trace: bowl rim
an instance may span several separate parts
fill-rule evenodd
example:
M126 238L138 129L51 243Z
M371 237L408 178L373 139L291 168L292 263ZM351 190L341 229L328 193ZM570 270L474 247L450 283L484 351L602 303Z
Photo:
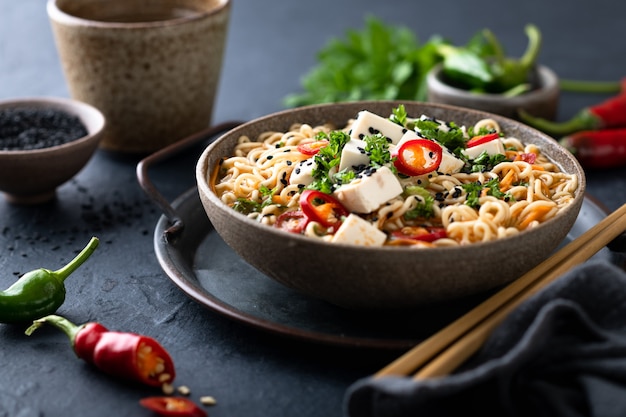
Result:
M182 25L197 21L202 21L212 16L229 10L231 5L231 0L215 0L215 5L209 10L198 10L194 15L171 18L171 19L151 21L129 22L101 21L86 18L67 12L60 3L64 0L48 0L46 8L49 19L64 25L77 26L106 29L131 30L152 29L159 29L162 27Z
M0 100L0 110L8 108L49 108L63 111L79 118L87 130L87 135L62 144L38 149L26 150L0 150L0 156L29 156L41 155L70 148L80 144L94 140L99 140L100 134L104 129L106 124L106 119L103 113L95 107L87 103L73 99L58 97L24 97L10 99ZM90 122L86 123L88 117Z
M465 99L470 99L476 102L483 103L492 102L496 100L513 105L517 105L529 101L541 100L550 94L551 91L558 90L559 86L559 79L556 73L548 67L543 65L536 65L537 75L541 83L541 87L517 96L508 97L501 94L491 93L484 93L476 94L466 90L454 87L442 81L440 77L443 67L442 63L438 63L426 74L426 81L428 89L449 96L455 96Z
M237 219L254 228L262 227L263 233L269 233L278 237L287 237L297 242L314 247L318 245L325 247L333 245L344 250L362 251L376 253L382 251L386 253L403 254L415 253L416 249L409 246L366 246L343 243L333 243L283 231L257 222L235 211L219 199L210 186L207 174L212 167L208 166L209 155L221 142L234 135L238 135L253 125L293 113L340 106L366 107L373 104L380 105L388 104L391 110L399 104L410 103L445 110L469 113L481 118L492 118L497 121L503 121L514 124L531 131L536 135L546 141L552 141L556 147L565 153L580 175L578 179L578 187L573 201L557 214L561 216L573 210L575 206L580 205L585 197L586 181L584 170L574 156L565 148L548 135L521 122L499 115L479 110L452 105L404 100L377 100L319 104L299 107L294 109L282 110L253 119L238 126L221 135L206 147L197 161L196 168L196 180L199 193L204 194L215 208L230 216L237 215ZM427 252L449 252L473 250L480 250L484 248L516 240L520 236L549 227L551 219L529 230L525 230L517 234L489 241L463 245L428 248ZM559 168L564 169L559 163L551 159Z

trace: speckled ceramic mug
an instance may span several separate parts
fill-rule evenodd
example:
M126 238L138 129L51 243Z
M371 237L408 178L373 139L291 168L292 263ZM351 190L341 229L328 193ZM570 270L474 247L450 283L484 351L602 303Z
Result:
M153 152L206 127L210 124L221 70L230 12L230 0L49 0L47 8L63 70L72 97L95 106L105 114L108 125L99 147L116 152L143 154Z

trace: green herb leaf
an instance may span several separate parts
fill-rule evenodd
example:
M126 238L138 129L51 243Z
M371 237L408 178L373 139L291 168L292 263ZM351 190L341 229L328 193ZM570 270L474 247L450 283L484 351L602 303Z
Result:
M261 204L255 201L248 199L242 198L238 198L234 204L233 209L238 212L246 215L255 212L261 212Z
M463 170L465 172L484 172L492 170L496 165L502 162L508 160L504 154L499 154L489 155L485 150L476 158L467 162Z
M301 81L304 92L287 96L284 102L286 106L291 107L320 103L362 100L390 100L399 99L426 101L425 76L435 63L442 61L433 45L441 43L439 37L421 45L414 33L406 27L387 25L371 15L365 22L365 27L361 30L348 30L344 37L331 39L317 54L317 65L304 75Z
M389 149L389 143L386 137L381 134L372 135L364 137L365 146L364 149L370 160L371 166L379 167L390 164L392 158Z
M320 140L325 139L329 141L328 145L320 149L318 153L314 156L315 167L312 172L314 180L307 188L318 190L328 194L332 192L334 185L333 179L330 175L330 170L340 163L341 150L350 139L349 135L345 132L341 131L332 131L329 133L322 132L317 135L316 139Z
M503 193L499 187L499 178L493 178L484 184L476 182L461 185L467 194L466 200L465 204L473 208L478 208L480 205L479 199L484 189L488 190L485 194L508 201L514 198L510 193Z
M404 195L413 195L418 196L419 200L420 200L415 207L404 214L404 219L411 220L418 218L428 219L434 216L434 209L435 199L426 189L420 186L412 185L414 186L407 186L404 191Z
M464 133L456 124L452 122L448 123L448 129L441 129L440 123L432 119L419 119L414 121L416 127L424 137L434 140L447 147L452 153L459 154L461 149L465 149L466 139Z

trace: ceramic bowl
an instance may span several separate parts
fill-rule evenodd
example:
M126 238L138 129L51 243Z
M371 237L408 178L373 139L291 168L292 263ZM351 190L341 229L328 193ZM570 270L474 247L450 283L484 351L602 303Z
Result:
M57 187L68 181L82 169L91 158L98 146L105 123L105 118L99 110L87 104L74 100L62 98L45 98L27 98L6 100L0 101L0 110L15 108L53 109L77 116L84 125L88 134L71 142L39 149L27 150L0 150L0 189L4 194L8 201L18 204L35 204L51 200L55 197Z
M552 120L557 116L560 90L558 77L552 70L544 66L539 66L536 71L533 82L537 87L533 90L518 96L508 97L498 94L478 94L450 86L443 81L441 63L428 72L427 79L428 102L446 104L490 112L518 120L518 110L522 109L535 116Z
M293 109L266 116L241 125L223 135L205 149L197 163L196 174L199 193L204 208L215 229L227 244L247 262L275 280L300 292L346 308L362 310L405 309L477 294L512 281L542 261L561 243L576 220L584 198L585 178L583 170L571 154L548 136L523 124L497 115L451 106L421 103L404 103L408 114L415 117L424 114L444 120L469 125L487 116L497 120L508 136L514 136L528 143L534 143L566 172L578 175L580 184L574 201L554 218L534 228L501 240L461 246L421 250L405 247L369 247L330 243L285 232L256 222L230 208L217 197L207 179L207 175L214 171L221 158L231 156L238 139L242 134L254 138L264 130L285 131L294 123L305 122L313 125L328 122L340 127L364 109L382 115L389 114L400 102L355 102L312 106Z

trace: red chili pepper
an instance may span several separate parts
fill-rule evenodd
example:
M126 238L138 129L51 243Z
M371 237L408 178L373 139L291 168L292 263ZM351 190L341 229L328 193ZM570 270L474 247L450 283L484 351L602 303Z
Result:
M130 333L109 331L101 324L92 322L82 325L76 325L63 317L55 315L49 315L35 321L26 331L26 335L31 335L34 331L45 323L49 323L62 330L68 337L77 356L105 373L118 377L143 383L152 386L161 386L166 383L171 383L175 377L175 370L173 362L167 351L154 339L146 336Z
M622 90L620 94L607 99L595 105L582 109L570 119L564 122L556 122L533 116L522 110L519 111L520 119L527 124L536 128L552 136L559 137L581 131L607 129L611 128L626 127L626 90ZM622 88L626 88L626 83L624 83Z
M139 404L163 417L205 417L208 415L206 411L201 408L194 402L190 399L179 397L154 396L141 399Z
M561 139L560 143L574 154L582 166L589 168L606 168L617 167L626 165L626 126L625 128L607 129L601 130L576 132Z
M523 161L531 165L535 163L537 155L534 153L520 153L515 157L515 161Z
M278 216L274 226L280 229L293 233L299 234L303 232L309 222L309 218L301 211L297 210L298 211L291 211L285 212Z
M297 150L301 153L306 154L304 155L312 156L318 153L320 149L326 147L329 143L329 141L325 139L323 139L312 142L300 144L297 146Z
M428 242L432 242L447 237L447 233L445 228L439 227L415 227L407 226L402 228L391 233L392 237L398 239L404 239Z
M317 190L304 190L301 195L299 202L303 212L309 220L317 222L328 229L332 227L336 230L341 225L343 217L347 217L350 213L339 201L332 196Z
M500 137L499 133L492 133L484 135L476 136L473 137L467 142L466 147L469 148L483 144L499 138Z
M440 166L442 159L442 150L441 146L434 142L426 139L407 140L391 155L395 157L394 165L400 173L410 176L420 176L434 171Z

